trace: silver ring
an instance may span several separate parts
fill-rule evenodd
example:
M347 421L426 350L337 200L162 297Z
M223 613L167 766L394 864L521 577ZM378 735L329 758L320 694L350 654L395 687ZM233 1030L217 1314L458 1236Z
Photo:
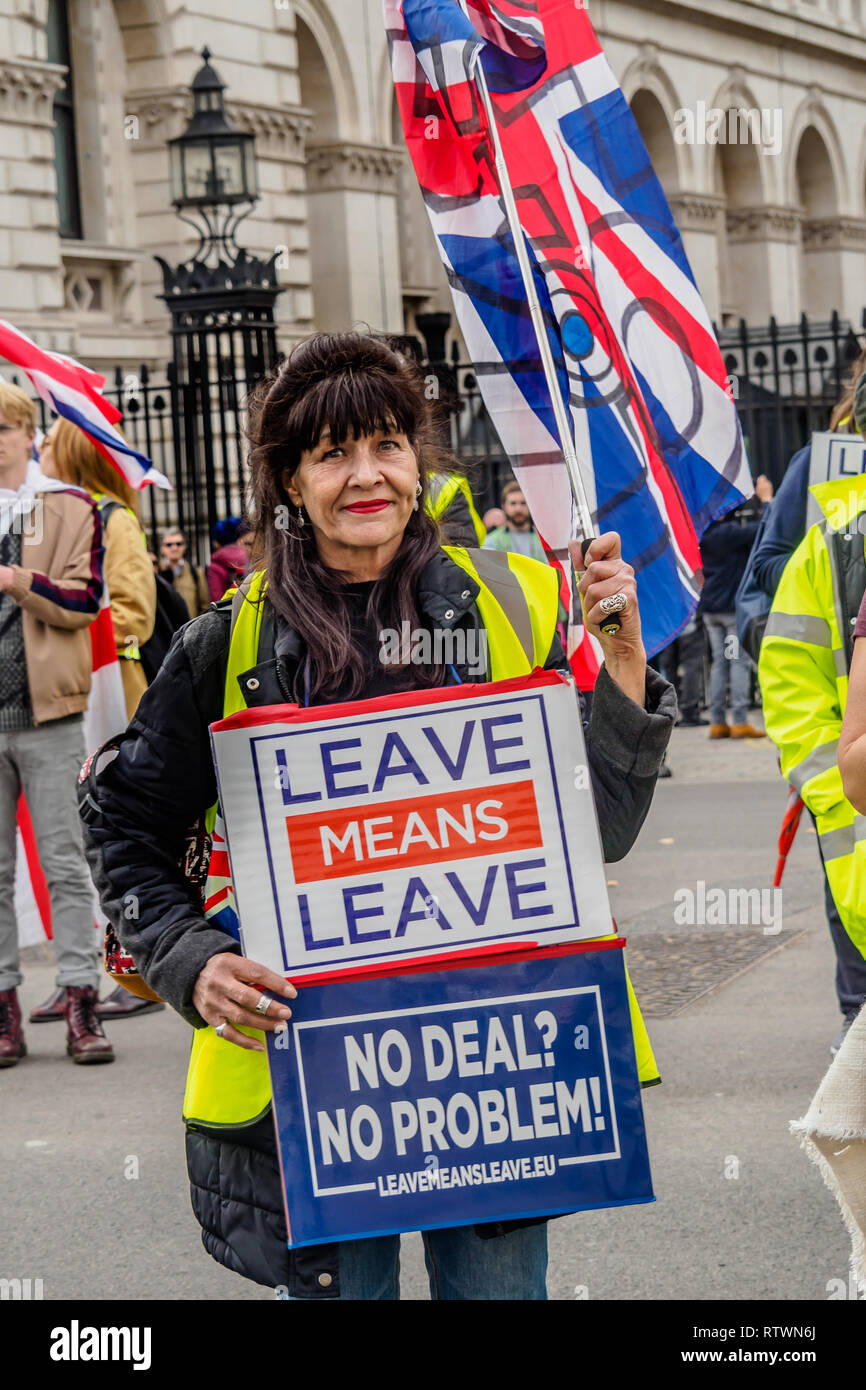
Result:
M261 994L258 1001L254 1007L254 1011L259 1014L263 1015L267 1014L271 1000L268 996Z
M628 605L628 597L622 593L618 593L600 599L600 607L605 614L617 613L625 610Z
M215 1032L218 1037L223 1038L225 1028L228 1026L228 1021L226 1020L219 1025L215 1027Z

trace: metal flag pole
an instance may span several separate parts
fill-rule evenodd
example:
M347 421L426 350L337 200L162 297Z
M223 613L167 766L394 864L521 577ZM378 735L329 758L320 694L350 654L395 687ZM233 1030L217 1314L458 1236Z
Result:
M585 540L593 536L593 525L590 507L580 471L567 412L561 393L523 232L509 175L505 161L485 74L479 55L475 70L475 79L487 116L504 207L512 235L544 372L550 394L553 411L576 508L578 523Z
M474 77L479 95L486 112L502 199L512 236L540 356L549 392L561 448L572 492L584 553L595 533L590 506L580 470L567 411L563 401L527 249L514 195L501 144L493 107L479 53L476 61ZM621 620L612 613L603 622L600 630L611 635L621 629Z

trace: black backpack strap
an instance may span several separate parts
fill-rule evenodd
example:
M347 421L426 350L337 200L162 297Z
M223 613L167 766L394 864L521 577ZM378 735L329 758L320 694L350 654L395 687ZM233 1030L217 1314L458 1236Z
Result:
M88 825L93 825L101 819L101 813L98 801L98 776L116 758L125 734L117 734L108 740L86 758L85 762L79 772L77 782L77 797L80 817Z
M128 510L123 504L115 499L103 495L96 503L104 531L107 524L111 516L118 510Z

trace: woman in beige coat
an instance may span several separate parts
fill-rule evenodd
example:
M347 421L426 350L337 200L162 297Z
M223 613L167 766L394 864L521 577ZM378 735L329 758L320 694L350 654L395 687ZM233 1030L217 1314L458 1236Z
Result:
M139 496L101 454L77 426L61 418L52 425L40 447L40 466L43 472L88 491L98 504L103 521L104 571L125 698L127 718L131 720L147 684L140 658L140 647L153 633L156 608L156 584L139 518Z

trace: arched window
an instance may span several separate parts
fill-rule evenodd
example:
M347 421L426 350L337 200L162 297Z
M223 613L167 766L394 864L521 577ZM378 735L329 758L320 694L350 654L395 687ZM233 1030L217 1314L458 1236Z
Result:
M451 303L447 280L416 175L406 148L400 113L395 95L392 100L392 116L391 137L393 145L404 152L399 174L399 242L401 281L405 329L408 333L414 329L412 318L415 312L425 309L451 309Z
M734 325L741 318L766 322L771 312L767 232L763 215L765 201L759 153L754 143L728 142L728 132L737 132L737 110L728 108L721 133L726 137L716 147L714 178L716 190L726 198L726 221L720 235L719 258L722 326Z
M313 124L307 142L307 198L309 225L311 275L315 324L318 329L337 330L352 320L349 268L350 255L340 193L333 186L333 174L338 162L339 136L334 85L322 49L310 28L299 17L296 22L301 105L311 111Z
M800 277L802 309L811 317L827 320L832 310L842 304L842 260L835 221L838 216L838 195L830 155L824 139L815 127L810 125L803 131L798 148L795 169L797 201L802 212Z
M59 233L62 239L81 240L83 233L74 110L72 60L67 0L49 0L46 26L47 58L49 62L65 66L67 70L65 85L55 93L53 106L55 162L57 185Z
M665 193L669 197L679 190L679 178L673 133L662 105L653 93L645 89L640 89L635 94L630 103L633 116L646 145L654 170Z
M338 139L336 104L332 81L324 56L313 33L303 21L298 18L297 25L298 63L302 104L313 112L314 126L310 143L333 141Z

